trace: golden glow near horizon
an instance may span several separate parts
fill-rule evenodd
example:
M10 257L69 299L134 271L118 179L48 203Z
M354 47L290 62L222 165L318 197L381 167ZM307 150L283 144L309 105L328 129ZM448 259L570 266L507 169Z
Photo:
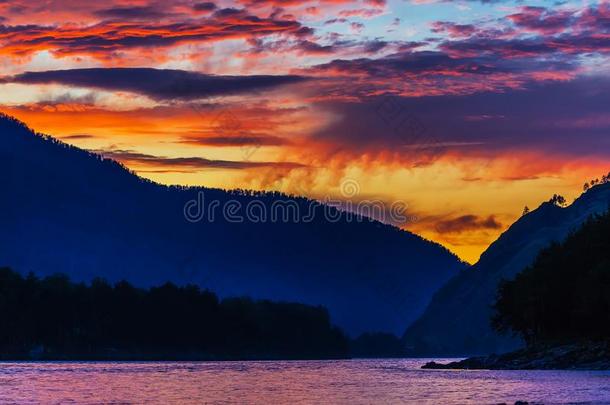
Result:
M344 180L356 181L359 193L351 198L405 203L409 220L400 226L442 244L471 264L520 215L525 205L534 208L557 192L570 201L580 194L583 181L608 172L610 160L607 64L610 7L606 1L591 4L569 1L559 6L539 0L534 7L518 1L453 3L387 0L217 1L202 7L193 2L113 1L106 5L58 0L43 8L18 0L0 3L0 111L19 118L34 129L74 145L109 155L144 177L161 183L281 191L316 198L341 197L340 188Z
M548 172L528 172L510 155L499 155L484 161L479 157L444 157L422 166L410 167L390 156L338 158L322 164L322 158L316 158L316 151L304 151L302 147L285 146L257 147L248 158L253 162L290 160L310 163L306 167L290 169L270 167L242 170L214 167L174 167L164 164L118 159L141 176L163 184L198 185L219 188L250 188L260 190L273 190L304 195L322 200L326 197L341 198L339 188L343 179L357 180L361 197L391 203L404 201L409 220L399 226L445 246L467 262L474 263L485 249L520 216L524 206L536 207L555 193L563 194L570 201L580 195L583 179L597 177L606 167L603 161L578 163L565 167L549 165ZM182 133L188 133L203 120L199 114L173 115L155 114L139 117L139 113L127 112L88 111L84 118L81 111L58 111L54 113L4 110L26 122L35 129L54 136L76 146L91 150L126 150L137 144L138 153L154 156L177 157L198 156L213 160L242 161L247 151L240 147L224 147L194 146L181 143ZM533 153L530 159L541 159ZM78 137L85 133L92 137Z

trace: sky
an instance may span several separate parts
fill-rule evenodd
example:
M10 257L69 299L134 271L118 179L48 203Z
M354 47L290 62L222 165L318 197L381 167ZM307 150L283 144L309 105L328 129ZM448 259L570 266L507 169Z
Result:
M584 181L610 171L610 1L341 0L272 0L164 1L0 0L0 111L18 117L34 129L117 160L144 177L163 183L280 191L323 200L380 201L387 205L402 203L409 214L398 225L444 245L471 263L528 207L534 208L557 192L570 201L581 193Z

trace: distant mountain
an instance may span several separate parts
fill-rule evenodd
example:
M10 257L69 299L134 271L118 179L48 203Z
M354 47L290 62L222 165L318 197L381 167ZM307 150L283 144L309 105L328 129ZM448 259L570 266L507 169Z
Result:
M501 279L510 280L533 262L540 250L550 245L552 241L561 242L573 231L579 228L591 215L605 212L610 207L610 184L603 184L590 189L569 206L564 208L550 202L543 203L539 208L520 218L487 249L476 264L457 275L437 292L423 315L407 329L404 339L411 353L440 356L454 356L496 353L511 351L522 345L521 340L499 335L491 330L490 321L492 314L492 306L496 300L498 284Z
M533 263L510 280L502 281L499 288L492 323L495 330L520 336L526 344L525 348L512 352L499 355L479 356L448 364L428 363L423 368L448 369L561 369L610 370L610 210L605 213L592 216L575 232L571 232L563 242L553 243L540 251Z
M23 273L32 271L40 275L64 273L77 282L100 276L112 281L124 279L140 287L148 287L170 281L180 284L196 283L223 296L246 296L327 306L334 322L352 335L367 331L380 331L398 334L423 311L433 292L465 266L455 255L438 245L406 231L347 213L343 213L306 199L275 193L258 193L202 188L166 187L141 179L116 162L32 132L24 124L3 115L0 119L0 263ZM269 211L274 204L294 204L303 212L314 209L314 221L291 221L233 222L218 212L214 221L191 222L185 219L184 206L191 201L196 201L202 192L207 204L217 200L221 206L232 200L244 207L252 201L260 201Z

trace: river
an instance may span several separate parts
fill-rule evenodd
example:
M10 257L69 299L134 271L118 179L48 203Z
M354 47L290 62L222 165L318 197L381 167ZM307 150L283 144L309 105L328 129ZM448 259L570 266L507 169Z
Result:
M47 404L71 403L84 404L110 403L193 404L211 403L316 404L392 404L396 403L439 404L482 404L513 403L517 400L544 403L610 403L610 372L590 371L483 371L421 370L420 366L431 359L386 359L380 360L218 362L24 362L0 363L0 403ZM439 362L447 359L432 359Z

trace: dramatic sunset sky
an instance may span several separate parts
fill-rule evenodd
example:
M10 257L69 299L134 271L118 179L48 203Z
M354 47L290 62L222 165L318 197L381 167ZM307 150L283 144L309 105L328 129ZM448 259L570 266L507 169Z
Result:
M610 2L569 1L303 0L162 1L0 0L0 110L24 121L34 129L119 160L142 176L164 183L278 190L318 198L341 196L341 186L347 180L357 183L358 192L352 198L407 202L410 220L401 226L441 243L471 263L528 206L533 209L556 192L570 200L580 194L583 181L610 171Z

